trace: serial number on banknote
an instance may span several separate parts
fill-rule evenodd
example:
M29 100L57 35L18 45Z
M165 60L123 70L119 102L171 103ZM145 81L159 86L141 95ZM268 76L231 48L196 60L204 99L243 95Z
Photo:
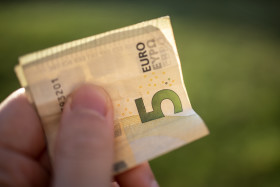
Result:
M64 95L63 89L62 88L61 83L60 83L58 78L54 78L56 79L52 79L51 81L54 92L57 98L58 103L61 110L62 112L63 110L63 108L65 104L66 98Z

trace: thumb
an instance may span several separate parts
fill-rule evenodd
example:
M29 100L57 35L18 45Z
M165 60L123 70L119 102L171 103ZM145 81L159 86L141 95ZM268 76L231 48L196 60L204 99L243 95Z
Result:
M55 149L54 160L54 186L65 186L69 187L74 186L81 186L85 187L90 186L110 186L111 184L113 156L113 113L111 101L107 93L101 88L97 86L86 84L77 89L67 100L62 116Z

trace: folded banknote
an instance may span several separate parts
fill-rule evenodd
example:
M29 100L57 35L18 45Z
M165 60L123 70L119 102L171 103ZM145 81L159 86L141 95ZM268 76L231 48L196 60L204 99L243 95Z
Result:
M86 82L102 86L109 94L113 102L114 114L115 155L113 168L114 174L122 172L140 163L154 158L208 134L207 128L200 117L192 109L183 81L180 63L169 17L166 16L86 38L67 43L29 54L19 58L19 64L15 70L21 84L26 90L29 101L34 104L41 119L48 144L49 153L52 159L54 146L60 118L67 96L80 85Z

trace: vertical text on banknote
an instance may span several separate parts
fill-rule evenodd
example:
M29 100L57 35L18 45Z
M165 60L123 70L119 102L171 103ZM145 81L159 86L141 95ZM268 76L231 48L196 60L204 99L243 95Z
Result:
M66 96L65 98L64 93L61 85L58 78L54 78L56 79L52 79L51 81L54 92L57 98L58 103L61 110L62 111L66 100Z
M152 70L160 69L162 68L162 64L160 61L160 54L158 50L158 44L156 39L151 39L144 42L139 42L136 44L136 48L138 52L138 56L141 64L141 68L143 73L148 72Z

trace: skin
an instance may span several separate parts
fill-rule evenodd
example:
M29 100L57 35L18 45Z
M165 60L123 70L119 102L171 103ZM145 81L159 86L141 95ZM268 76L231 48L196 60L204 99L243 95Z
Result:
M78 88L68 97L63 111L54 149L54 156L53 167L51 168L49 158L46 149L46 144L41 124L38 116L34 108L28 101L24 93L24 89L17 90L0 104L0 186L19 186L23 187L36 186L51 186L58 187L66 186L70 187L74 186L91 187L95 186L102 187L113 186L154 187L158 186L153 174L148 163L142 164L113 178L112 179L113 151L114 142L113 139L113 112L111 100L106 92L100 87L93 85L85 84Z

